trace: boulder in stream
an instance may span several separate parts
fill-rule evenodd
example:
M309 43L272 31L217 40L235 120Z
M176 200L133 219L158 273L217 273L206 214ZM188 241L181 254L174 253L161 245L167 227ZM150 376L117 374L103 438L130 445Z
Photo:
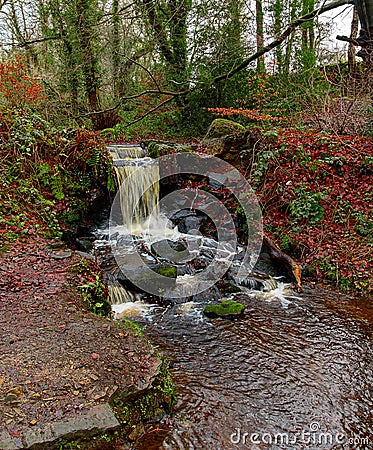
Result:
M243 314L245 307L242 303L230 300L226 300L216 304L210 304L205 307L204 312L205 315L210 318L220 318L233 319L239 317Z

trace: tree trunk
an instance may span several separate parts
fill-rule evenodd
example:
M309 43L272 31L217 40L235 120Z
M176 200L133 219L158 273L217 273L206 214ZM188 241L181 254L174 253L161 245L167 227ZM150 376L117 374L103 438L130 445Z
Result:
M371 105L373 108L373 0L355 0L361 28L359 36L357 40L358 44L361 46L361 50L356 54L364 60L367 68L367 80L370 91ZM373 116L370 124L373 130Z
M76 23L77 32L79 36L82 54L83 56L83 71L86 93L90 112L94 112L100 110L100 103L98 89L98 75L97 62L93 47L93 30L92 26L94 21L91 17L97 13L97 11L92 11L92 6L88 0L77 0L76 5L77 12Z
M119 54L120 50L120 40L119 27L120 23L119 10L119 0L113 0L112 5L112 54L113 76L113 82L114 98L119 99L121 94L120 81L119 77L120 73L120 58Z
M275 0L274 7L274 34L276 39L281 35L282 25L282 18L284 14L283 6L283 2L280 0ZM281 46L278 46L276 49L277 69L279 73L283 73L284 69L284 61L283 54Z
M352 42L350 42L348 48L348 73L351 80L354 80L356 75L356 55L355 44L354 46ZM351 40L355 40L357 39L358 27L358 14L356 6L354 6L352 22L351 23L351 29L350 38Z
M256 10L256 40L257 52L264 47L264 16L262 0L255 0ZM265 73L265 66L264 55L261 55L257 60L257 72L263 74L261 73Z

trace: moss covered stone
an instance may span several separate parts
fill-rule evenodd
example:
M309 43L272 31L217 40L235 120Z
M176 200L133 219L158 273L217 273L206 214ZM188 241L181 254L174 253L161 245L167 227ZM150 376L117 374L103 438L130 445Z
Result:
M175 386L168 368L168 363L166 359L162 358L157 375L146 384L141 387L140 391L136 392L130 392L117 396L112 399L112 406L116 415L122 426L124 431L128 438L135 437L137 428L143 424L149 422L156 422L162 419L165 414L170 414L174 402L176 398Z
M210 126L205 136L204 140L208 140L245 133L245 127L238 123L227 119L218 118L213 121Z
M223 301L219 303L207 305L204 310L204 314L208 317L213 318L221 317L222 318L235 318L240 316L243 314L245 307L244 305L238 302L232 301Z
M175 266L169 265L162 265L154 268L153 270L160 275L170 278L176 278L177 276L177 269Z
M196 149L196 145L182 144L178 144L170 142L158 141L148 141L144 143L147 149L147 156L152 158L156 158L158 157L175 153L191 152Z

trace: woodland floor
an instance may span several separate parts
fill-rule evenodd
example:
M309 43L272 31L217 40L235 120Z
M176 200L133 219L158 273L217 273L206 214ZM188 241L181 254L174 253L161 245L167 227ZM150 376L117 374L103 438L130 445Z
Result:
M1 326L0 343L0 436L4 432L16 440L21 439L30 428L42 427L49 423L68 419L83 413L93 406L108 402L113 393L126 392L131 388L140 389L154 374L154 367L159 361L150 345L142 338L136 337L122 325L87 312L80 297L72 284L70 267L77 258L74 254L64 259L56 259L59 255L47 249L46 241L12 244L7 251L0 254L0 322Z

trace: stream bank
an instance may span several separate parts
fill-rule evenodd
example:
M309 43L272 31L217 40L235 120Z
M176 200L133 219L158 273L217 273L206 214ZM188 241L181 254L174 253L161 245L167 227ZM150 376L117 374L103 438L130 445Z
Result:
M173 390L166 364L155 349L137 328L129 327L127 322L114 322L87 311L86 306L75 286L71 267L79 261L79 256L72 251L51 250L42 238L35 242L11 244L0 256L1 283L0 319L2 331L0 345L1 364L0 369L0 446L2 450L28 448L38 449L69 448L70 442L75 441L82 448L112 448L113 442L119 442L122 448L130 447L127 438L144 421L159 420L170 407L173 396Z

